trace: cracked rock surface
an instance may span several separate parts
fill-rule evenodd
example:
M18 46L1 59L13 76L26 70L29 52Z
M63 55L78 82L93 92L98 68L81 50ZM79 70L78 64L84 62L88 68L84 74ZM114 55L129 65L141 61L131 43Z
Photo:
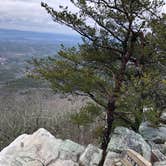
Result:
M80 162L83 166L94 166L98 164L101 159L101 154L102 152L103 151L92 145L90 145L86 148L83 146L69 140L65 140L57 139L46 130L41 128L37 131L31 135L24 134L20 136L8 146L0 152L0 166L78 166Z
M24 134L15 139L10 145L3 149L0 153L0 166L98 166L102 158L103 151L95 146L90 144L86 147L85 147L70 140L63 140L55 138L54 136L45 129L42 128L30 135ZM107 148L107 152L104 161L104 166L123 166L123 153L129 149L131 149L140 154L148 161L153 153L154 159L154 166L162 166L166 165L165 160L165 153L162 153L163 149L157 144L151 141L147 143L141 135L131 130L124 127L117 127L112 134L110 141ZM159 160L156 160L156 156Z

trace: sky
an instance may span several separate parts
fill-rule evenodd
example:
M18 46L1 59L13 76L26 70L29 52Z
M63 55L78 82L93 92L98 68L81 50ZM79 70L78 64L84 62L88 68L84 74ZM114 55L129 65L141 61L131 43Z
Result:
M40 1L46 2L51 6L55 8L56 9L58 9L58 6L61 5L69 6L69 7L72 11L77 9L75 9L72 5L69 0L0 0L0 1L4 1L1 3L0 10L0 28L7 29L13 29L30 31L49 32L57 33L70 34L75 34L75 32L69 28L65 26L56 23L52 21L51 17L47 13L45 9L41 7L40 3L42 2Z
M75 10L71 3L70 4L70 0L0 0L0 1L4 1L1 3L0 10L0 28L5 29L12 29L21 30L32 31L57 33L70 34L75 34L75 32L69 28L65 26L53 22L49 14L48 15L45 9L41 7L41 1L46 2L51 6L55 8L55 9L60 5L70 6L71 10Z

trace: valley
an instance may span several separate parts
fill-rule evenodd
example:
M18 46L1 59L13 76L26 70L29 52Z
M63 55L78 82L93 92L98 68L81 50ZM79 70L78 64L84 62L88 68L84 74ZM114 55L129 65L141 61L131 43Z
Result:
M19 80L20 81L24 77L26 72L27 62L29 60L33 57L34 58L48 56L56 56L56 55L62 44L67 47L69 47L77 45L77 43L81 42L81 40L79 36L74 36L59 34L42 33L11 30L6 30L0 29L0 85L5 85L10 83L13 81Z

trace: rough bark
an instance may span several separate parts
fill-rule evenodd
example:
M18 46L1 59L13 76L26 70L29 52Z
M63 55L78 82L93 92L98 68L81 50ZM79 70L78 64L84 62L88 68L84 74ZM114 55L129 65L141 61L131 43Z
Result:
M115 98L113 95L108 102L107 114L107 118L106 120L107 126L106 126L104 131L102 143L101 148L104 150L108 149L107 148L108 142L109 144L110 136L111 132L113 123L114 122L114 118L115 102Z
M107 123L103 134L103 138L101 147L103 150L103 157L99 165L99 166L103 166L105 160L107 147L110 140L110 136L113 128L114 117L115 105L116 99L115 101L115 97L114 95L112 96L111 97L108 102L107 109L107 116L106 123Z

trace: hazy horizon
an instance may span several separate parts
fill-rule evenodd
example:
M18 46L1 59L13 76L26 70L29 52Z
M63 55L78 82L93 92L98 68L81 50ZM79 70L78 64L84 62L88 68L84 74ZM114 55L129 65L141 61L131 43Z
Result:
M26 30L18 29L14 28L16 29L12 28L1 28L0 26L0 31L11 31L26 32L34 33L47 34L51 34L55 35L59 34L57 35L71 36L76 37L80 37L80 34L76 33L68 33L52 31L48 32L50 31L46 32L48 31L43 31L29 30L28 29Z

